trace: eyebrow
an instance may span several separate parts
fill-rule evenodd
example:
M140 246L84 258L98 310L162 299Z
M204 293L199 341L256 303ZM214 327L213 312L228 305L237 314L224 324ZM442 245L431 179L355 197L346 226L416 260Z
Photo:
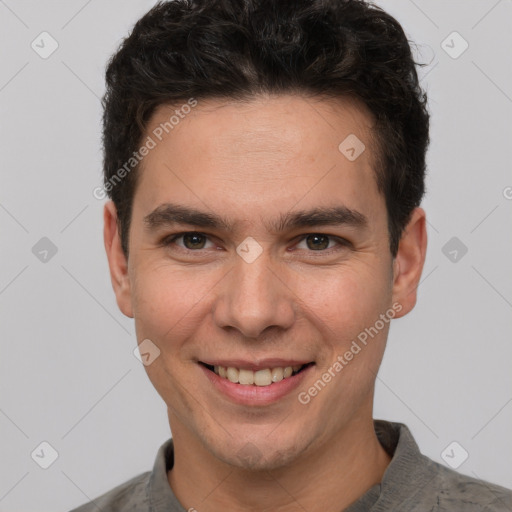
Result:
M361 212L343 206L335 207L320 207L283 214L277 219L265 224L269 231L281 232L293 229L323 225L346 225L354 227L363 228L368 225L368 220ZM146 231L151 232L163 227L169 227L175 225L188 225L200 228L221 229L227 231L234 231L235 224L219 215L206 212L187 206L170 203L163 203L143 218Z

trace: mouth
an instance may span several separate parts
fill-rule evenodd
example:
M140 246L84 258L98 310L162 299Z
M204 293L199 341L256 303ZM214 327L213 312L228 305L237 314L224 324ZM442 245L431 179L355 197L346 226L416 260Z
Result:
M222 379L226 380L233 384L237 384L242 386L263 387L269 387L291 378L301 373L314 364L314 362L281 366L273 365L256 369L244 368L229 365L214 365L199 361L199 364Z

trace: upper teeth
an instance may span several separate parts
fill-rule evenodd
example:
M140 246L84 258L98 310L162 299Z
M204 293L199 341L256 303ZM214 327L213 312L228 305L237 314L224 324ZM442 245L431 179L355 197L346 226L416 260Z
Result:
M247 385L267 386L273 383L278 382L286 378L290 377L293 373L298 371L302 367L300 364L295 366L280 367L263 369L255 371L243 369L239 369L232 367L214 366L214 372L221 377L229 380L233 383L237 383Z

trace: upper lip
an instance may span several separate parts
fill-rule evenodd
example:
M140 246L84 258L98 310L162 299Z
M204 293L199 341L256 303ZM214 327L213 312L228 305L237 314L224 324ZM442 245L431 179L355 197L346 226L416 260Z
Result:
M215 366L232 367L240 369L246 369L256 371L262 369L282 367L281 368L305 365L312 362L311 360L283 359L271 358L269 359L264 359L256 361L251 361L240 359L214 359L202 360L198 362L208 365Z

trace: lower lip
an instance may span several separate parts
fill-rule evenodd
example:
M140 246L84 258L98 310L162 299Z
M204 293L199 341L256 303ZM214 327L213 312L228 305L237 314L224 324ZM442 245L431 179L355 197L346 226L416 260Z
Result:
M243 385L237 383L233 383L227 379L222 377L211 371L201 364L198 364L206 376L216 389L226 396L233 402L243 405L250 405L255 406L267 405L276 402L294 390L300 385L314 365L309 366L297 374L267 386Z

